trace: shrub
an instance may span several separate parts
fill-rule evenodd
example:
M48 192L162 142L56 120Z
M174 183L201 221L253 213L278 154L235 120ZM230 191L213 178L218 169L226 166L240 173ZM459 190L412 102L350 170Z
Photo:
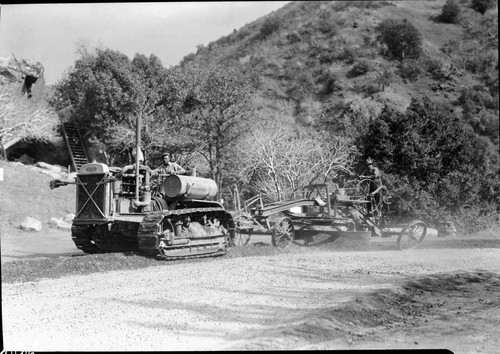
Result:
M371 67L370 63L366 60L359 60L347 74L347 77L351 78L360 76L366 74L369 70L370 72Z
M423 60L422 61L421 63L424 69L431 77L435 79L439 79L442 78L442 63L439 59L435 58L428 57Z
M422 37L419 31L408 21L406 19L399 21L389 19L384 21L377 26L377 30L381 33L380 39L387 47L391 55L396 58L401 59L412 58L416 59L420 56L422 43Z
M494 53L486 53L482 52L482 53L472 53L466 57L465 69L472 73L476 74L483 73L487 72L490 68L494 68L498 63Z
M267 18L264 22L260 30L260 36L262 39L267 37L278 30L280 28L280 24L277 18Z
M401 77L407 79L412 82L417 80L420 75L422 74L422 70L417 60L407 60L403 62L399 71Z
M468 233L482 231L490 229L498 231L500 227L500 215L495 205L493 204L485 204L483 205L465 205L457 211L453 218L453 220L458 232L463 233Z
M443 5L441 15L440 13L439 19L444 22L449 23L453 23L453 24L458 22L458 16L460 12L460 6L454 1L456 0L447 0L445 4Z
M480 13L483 14L488 10L494 7L495 4L495 0L472 0L471 7L471 8Z
M325 34L331 34L329 35L334 36L338 33L339 28L332 17L332 13L330 12L331 11L321 10L318 15L318 20L315 27L322 33Z
M331 72L330 71L324 80L324 85L322 90L321 93L325 95L328 95L334 92L342 89L342 86L340 80L340 75L337 73Z
M300 42L301 41L301 37L299 33L297 31L294 31L287 33L286 37L289 42L292 43Z
M336 59L345 61L348 64L353 64L358 57L359 55L359 48L355 46L347 46L349 47L344 47L341 52L337 55Z
M448 55L451 55L458 52L459 51L461 47L461 43L459 41L453 40L449 40L449 41L445 43L441 49L442 52Z

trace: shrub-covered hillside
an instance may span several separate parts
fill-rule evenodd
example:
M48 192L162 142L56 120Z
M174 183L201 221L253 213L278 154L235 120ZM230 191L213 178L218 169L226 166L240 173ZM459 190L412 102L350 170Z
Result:
M379 114L384 106L390 106L404 112L413 97L431 97L434 101L446 103L480 134L489 137L498 147L498 17L495 1L483 15L471 7L475 1L467 0L437 1L320 1L292 2L281 9L205 46L199 46L198 51L185 57L182 64L193 63L201 64L228 63L241 66L244 71L255 77L254 82L264 103L263 116L279 111L295 121L314 124L338 125L346 113L354 111L370 118ZM393 56L381 39L382 33L380 26L389 20L406 21L421 35L421 44L417 56L402 58ZM445 10L454 4L455 12L451 15Z

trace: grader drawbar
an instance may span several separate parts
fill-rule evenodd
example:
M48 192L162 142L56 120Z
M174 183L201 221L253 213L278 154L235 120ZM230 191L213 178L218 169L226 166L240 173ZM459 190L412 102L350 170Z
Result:
M246 202L244 208L234 214L236 229L235 245L243 245L248 243L252 233L271 233L272 244L277 247L283 247L302 239L307 246L317 234L328 235L327 243L341 237L369 242L372 237L388 237L397 236L397 247L402 250L415 247L424 240L427 230L427 225L418 219L405 224L389 223L389 210L390 198L385 187L371 193L360 183L357 187L340 189L335 185L331 194L327 184L314 184L305 187L299 197L272 203L264 203L262 196L257 196Z

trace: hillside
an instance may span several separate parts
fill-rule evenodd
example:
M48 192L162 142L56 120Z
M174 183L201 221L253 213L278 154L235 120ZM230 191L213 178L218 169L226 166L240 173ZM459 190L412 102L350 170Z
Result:
M470 1L459 0L460 12L457 24L444 23L438 19L445 1L432 1L292 2L282 8L243 27L205 46L199 46L197 52L186 56L181 64L192 62L202 64L229 63L238 65L246 72L255 77L255 82L262 105L261 115L265 117L278 117L308 124L338 123L347 111L370 117L377 115L385 105L403 111L414 97L431 97L436 101L448 103L458 115L462 115L463 104L458 101L464 89L479 88L491 92L491 100L498 99L498 40L498 16L496 7L482 15L470 8ZM401 62L385 56L378 37L377 26L386 19L407 20L422 34L422 54L418 60ZM385 87L379 88L379 79L385 72L390 78ZM488 114L498 116L498 105L493 105ZM493 122L489 128L498 131L498 123ZM418 77L410 76L412 70L417 72Z
M48 183L54 178L43 172L49 171L30 165L25 165L18 163L8 162L0 160L0 168L3 168L3 181L0 181L0 196L2 200L2 205L0 209L1 220L0 225L0 231L5 232L12 232L18 227L25 217L31 217L36 219L42 223L43 230L46 231L48 227L48 223L51 218L61 218L70 213L75 213L75 188L72 184L62 188L51 190Z

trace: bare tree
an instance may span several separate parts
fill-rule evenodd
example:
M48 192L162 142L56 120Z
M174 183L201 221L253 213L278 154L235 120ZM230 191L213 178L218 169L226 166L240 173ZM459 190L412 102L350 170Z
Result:
M41 140L48 141L52 140L58 136L56 129L59 122L57 115L53 110L49 108L43 99L38 100L32 99L28 100L25 96L18 95L17 88L10 87L0 87L0 142L4 147L8 146L11 141L27 138L35 140Z
M244 158L244 168L240 171L240 175L245 175L254 180L254 192L268 195L273 200L281 200L300 190L305 186L312 183L324 183L328 178L335 179L340 170L349 170L356 149L347 139L339 137L332 138L329 134L291 124L285 124L274 121L252 132L243 146L239 149Z

